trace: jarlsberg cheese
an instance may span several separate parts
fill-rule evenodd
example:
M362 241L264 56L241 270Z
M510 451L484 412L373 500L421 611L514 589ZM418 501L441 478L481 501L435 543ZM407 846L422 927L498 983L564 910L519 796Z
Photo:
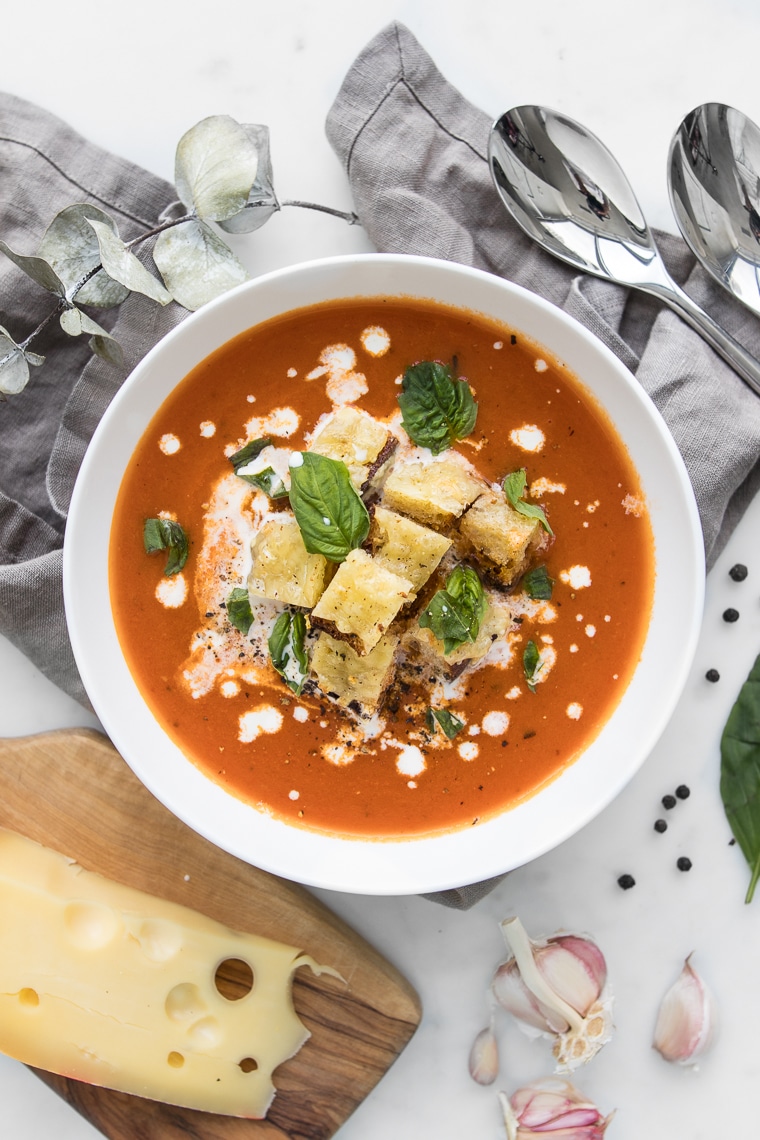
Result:
M0 828L0 1051L33 1066L95 1084L191 1108L244 1117L264 1117L274 1095L273 1069L296 1053L309 1035L292 1006L292 976L300 965L321 969L298 949L254 935L235 932L197 912L102 878L63 856L13 832ZM254 979L250 991L236 1001L222 995L215 981L219 965L230 958L248 963Z

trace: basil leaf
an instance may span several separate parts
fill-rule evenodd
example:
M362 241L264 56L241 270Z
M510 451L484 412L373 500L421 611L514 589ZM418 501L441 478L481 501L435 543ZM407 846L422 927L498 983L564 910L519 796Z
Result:
M254 620L247 588L235 587L227 598L226 606L228 618L231 624L246 636Z
M721 762L720 791L725 813L732 831L749 865L751 874L745 902L751 902L760 873L760 657L758 657L731 710L721 738Z
M165 550L169 550L169 555L164 571L165 576L171 576L179 572L185 565L188 555L188 539L181 525L173 520L160 518L145 519L143 535L144 546L146 553L151 554Z
M277 619L268 640L268 645L272 663L287 685L296 695L300 695L308 675L308 660L305 648L306 624L304 615L299 611L285 610Z
M448 654L468 641L474 642L477 638L481 623L488 607L488 601L477 573L469 567L457 567L449 577L443 590L437 591L419 618L419 625L430 630L444 645L444 653Z
M242 448L229 457L236 474L239 468L243 467L254 460L265 448L271 444L271 439L265 437L250 441Z
M525 501L523 497L527 481L525 469L520 469L506 476L503 482L503 488L510 505L518 512L526 517L538 519L543 527L550 534L554 534L542 509L536 505Z
M525 574L522 580L523 589L530 598L538 600L551 600L554 580L548 575L548 571L544 565L539 565Z
M524 673L528 687L531 692L535 692L537 674L540 670L541 666L540 654L538 648L533 640L529 640L525 647L523 654L523 665Z
M238 472L240 478L261 490L272 499L278 499L287 497L289 493L280 475L272 467L268 467L254 474L243 474Z
M428 448L436 455L450 448L453 442L470 434L475 426L478 409L467 380L453 380L449 367L439 362L424 361L407 368L402 381L402 391L398 398L402 413L403 428L415 444Z
M369 515L351 480L345 463L311 452L304 452L294 455L290 469L291 479L290 500L307 552L321 554L335 562L343 562L350 551L360 546L366 538L370 527Z
M431 732L436 732L436 726L439 726L448 739L453 739L464 727L464 722L446 709L437 709L429 708L426 713L426 723Z

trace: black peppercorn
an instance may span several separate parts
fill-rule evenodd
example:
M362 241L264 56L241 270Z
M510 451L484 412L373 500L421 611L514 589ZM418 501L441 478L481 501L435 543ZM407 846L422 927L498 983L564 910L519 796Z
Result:
M732 608L727 608L723 613L722 617L724 621L731 623L736 622L739 618L739 613L736 609Z
M747 578L748 572L746 565L737 562L729 571L729 575L733 581L738 582L744 581Z
M676 806L676 799L673 795L667 794L663 796L661 801L663 806L666 810L669 810Z
M678 798L682 800L689 798L690 794L690 790L688 786L684 784L677 786L675 793Z
M677 866L680 871L685 872L689 871L693 865L691 861L688 857L682 856L677 859Z
M707 671L705 675L706 679L710 682L715 683L719 681L720 677L718 670L712 668Z
M659 833L663 833L667 830L668 824L664 819L657 819L654 824L654 830Z
M635 880L632 875L626 873L620 876L617 881L618 885L624 890L628 890L635 885Z

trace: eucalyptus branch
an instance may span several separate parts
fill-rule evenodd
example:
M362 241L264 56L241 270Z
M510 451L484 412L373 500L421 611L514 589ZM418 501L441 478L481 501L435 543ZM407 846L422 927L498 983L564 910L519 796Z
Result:
M60 298L57 304L28 336L17 345L24 353L42 333L51 321L57 317L62 311L65 305L64 299ZM5 357L0 363L4 363L9 357Z
M187 222L194 220L196 216L194 213L189 213L175 219L170 219L135 237L124 243L126 249L130 249L150 238L156 236L169 229Z
M290 206L304 208L323 212L341 219L345 221L350 225L360 224L360 220L357 214L353 211L347 212L315 203L308 202L300 200L285 200L280 203L281 206Z

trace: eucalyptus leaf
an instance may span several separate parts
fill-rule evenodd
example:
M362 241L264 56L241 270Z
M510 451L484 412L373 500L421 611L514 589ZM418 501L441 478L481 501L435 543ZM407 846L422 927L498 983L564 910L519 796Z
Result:
M277 618L268 641L268 646L273 665L290 689L297 695L301 694L308 676L308 659L305 648L306 622L302 612L286 610Z
M464 438L472 432L477 418L477 406L467 380L453 380L449 366L436 361L422 361L406 369L402 381L402 391L398 398L404 429L416 445L429 448L436 455L450 448L455 440Z
M488 606L488 601L476 571L469 567L457 566L447 580L445 588L437 591L419 617L419 626L430 629L437 639L443 642L445 654L449 654L468 641L475 642Z
M291 461L290 473L291 477L290 500L307 552L321 554L335 563L344 561L350 551L361 546L367 536L370 526L369 514L354 486L345 463L311 452L302 452L295 455Z
M128 295L129 290L101 269L79 287L80 283L102 263L98 240L90 222L96 222L117 236L116 222L102 210L92 204L80 203L65 208L57 214L46 230L37 252L48 261L64 284L67 298L80 304L106 308L121 304Z
M13 251L7 243L0 239L0 250L21 270L43 288L61 298L65 297L65 285L54 269L44 257L33 255L23 255Z
M269 141L269 128L263 125L243 124L243 128L257 150L258 158L258 166L255 180L249 193L247 202L241 211L229 218L218 221L220 228L227 232L236 234L252 232L261 227L280 207L274 190Z
M94 231L96 236L102 265L109 277L121 284L127 290L141 293L162 305L168 304L172 299L171 295L165 288L142 264L138 259L126 246L115 230L97 219L89 219L89 224Z
M0 325L0 396L16 395L24 389L30 378L30 366L39 366L44 362L44 358L34 353L25 350L15 342L6 329Z
M193 311L248 279L248 273L235 255L210 227L201 221L193 219L159 233L153 252L153 259L169 292L179 304Z
M760 873L760 657L758 657L741 689L724 728L721 740L721 760L720 793L728 822L750 868L750 880L745 899L746 904L751 902Z
M92 336L114 340L110 333L101 326L85 312L72 304L64 309L59 318L62 329L70 336L78 336L84 334L88 334Z
M257 147L243 127L228 115L206 117L185 133L178 144L175 160L175 184L180 198L187 209L194 209L200 218L209 221L223 221L239 213L245 206L256 177L259 159Z
M503 482L503 487L506 497L513 509L524 516L530 518L537 519L549 534L554 534L542 508L525 500L523 496L527 482L527 476L524 467L506 476Z
M93 354L104 360L108 363L116 367L121 367L124 363L124 354L120 344L108 333L92 335L88 343Z

